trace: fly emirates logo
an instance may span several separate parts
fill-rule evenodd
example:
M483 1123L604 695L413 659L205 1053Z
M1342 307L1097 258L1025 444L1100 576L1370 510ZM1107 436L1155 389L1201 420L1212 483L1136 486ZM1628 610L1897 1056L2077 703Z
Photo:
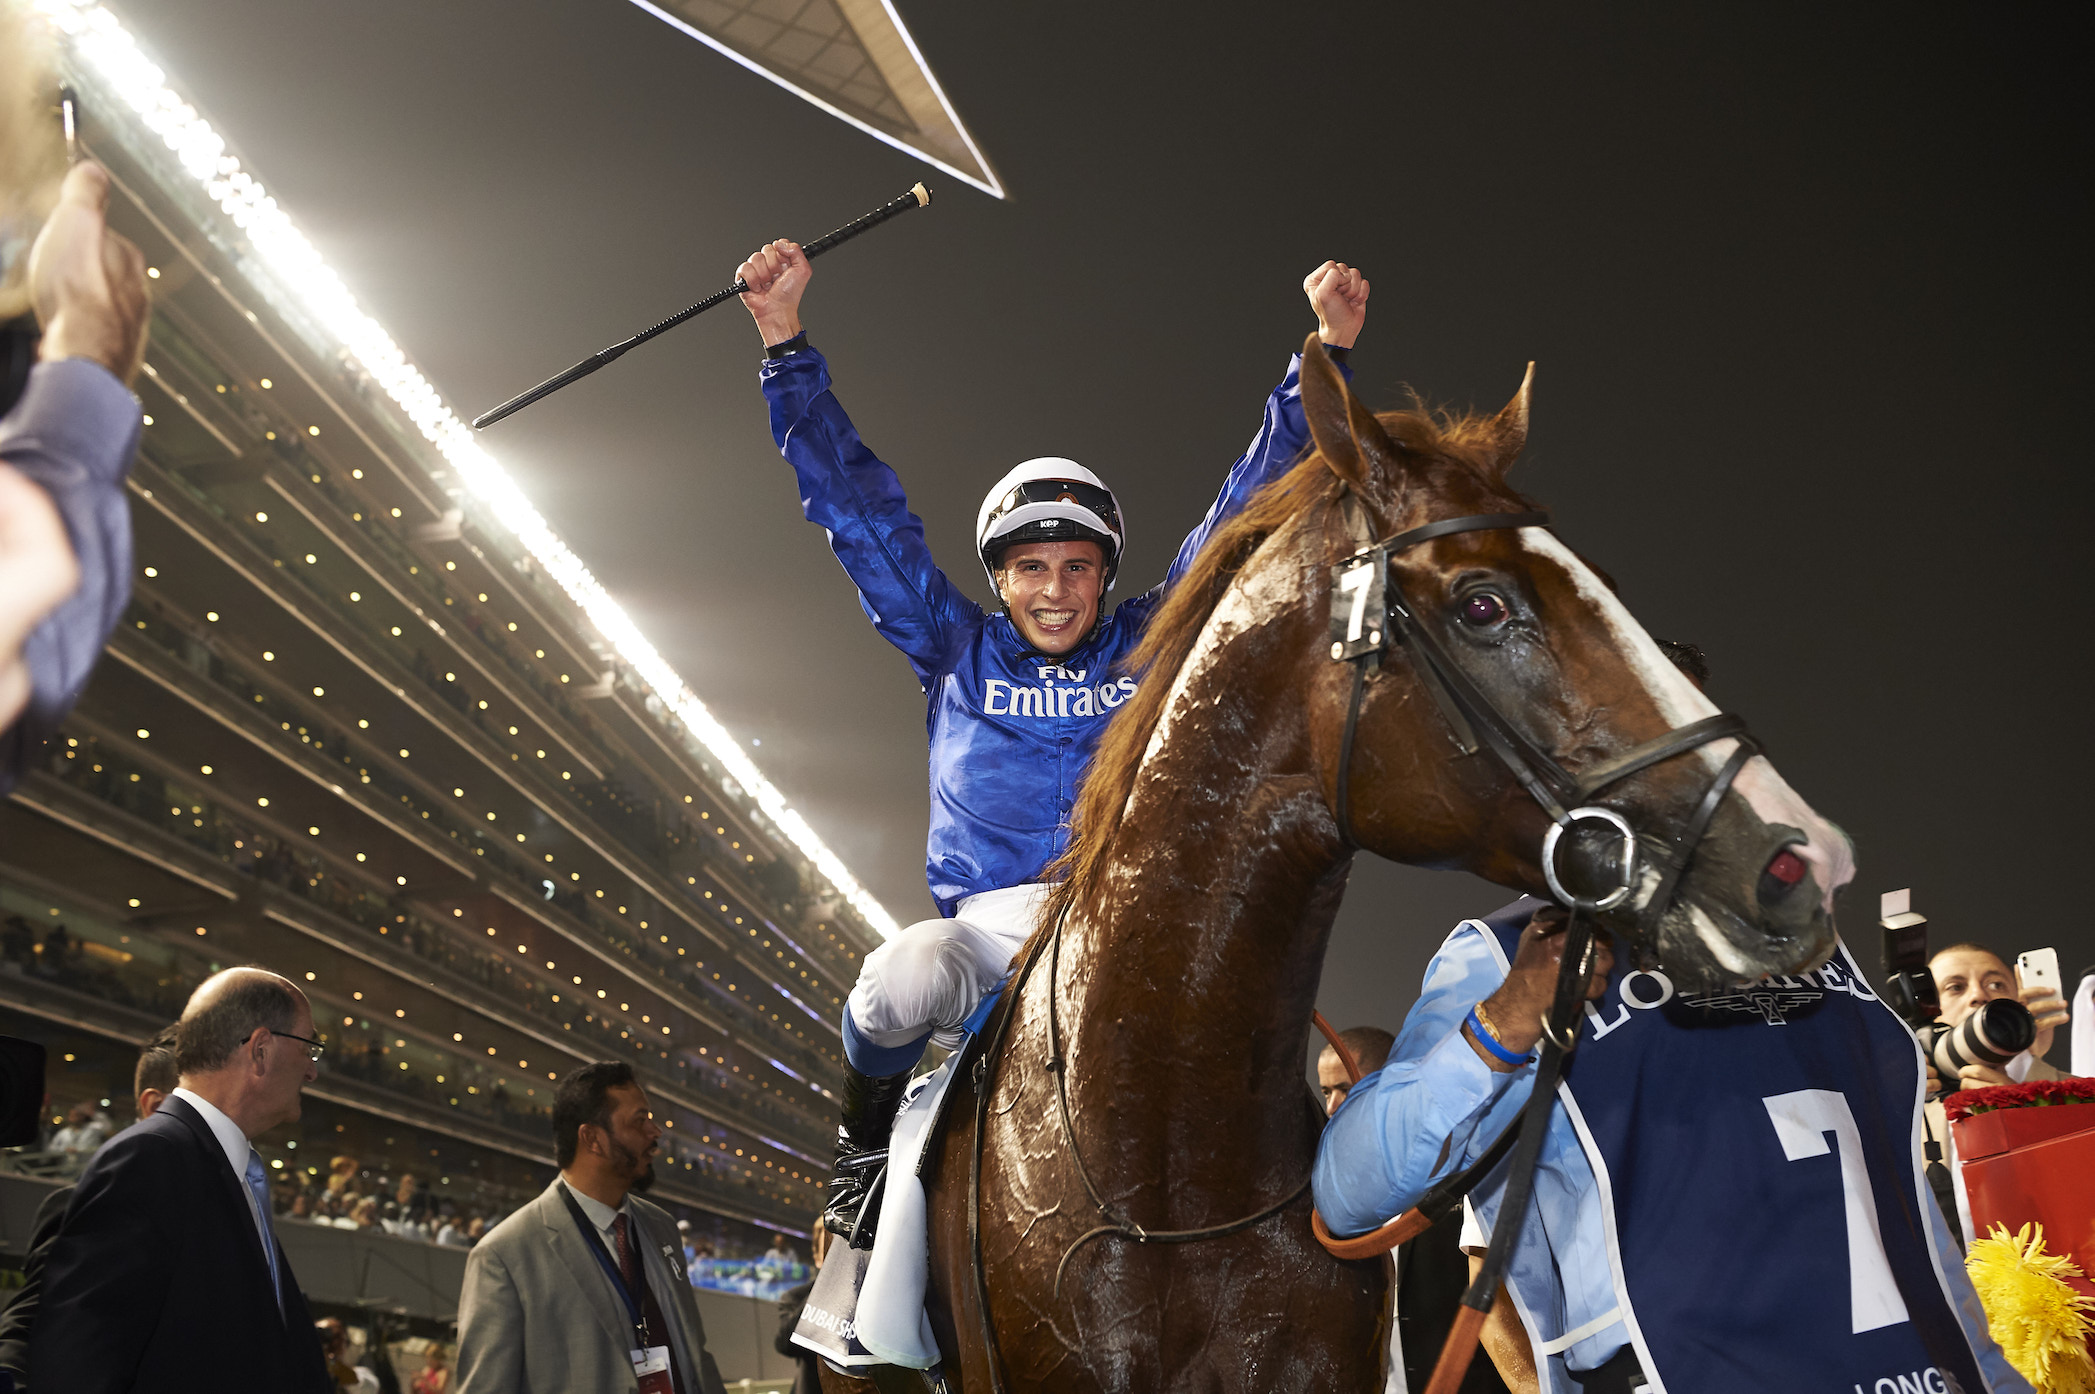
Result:
M1103 715L1133 696L1138 686L1133 678L1125 677L1088 686L1088 670L1072 670L1056 665L1043 665L1039 670L1042 683L1036 687L993 678L985 679L982 704L985 715L1062 719Z

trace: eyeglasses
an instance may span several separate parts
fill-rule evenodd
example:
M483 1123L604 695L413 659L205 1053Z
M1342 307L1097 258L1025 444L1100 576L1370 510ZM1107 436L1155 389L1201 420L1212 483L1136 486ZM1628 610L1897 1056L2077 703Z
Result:
M286 1032L271 1030L270 1035L301 1041L307 1048L307 1054L312 1062L317 1063L321 1060L326 1047L324 1042Z

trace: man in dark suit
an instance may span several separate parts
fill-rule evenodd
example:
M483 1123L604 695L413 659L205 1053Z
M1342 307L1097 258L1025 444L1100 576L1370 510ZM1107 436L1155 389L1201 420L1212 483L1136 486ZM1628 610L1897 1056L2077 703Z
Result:
M75 1394L209 1394L231 1389L266 1394L328 1394L331 1389L310 1313L271 1228L268 1174L249 1140L299 1116L301 1088L317 1076L318 1043L310 1003L288 980L256 967L215 974L195 991L178 1025L176 1053L180 1084L154 1114L104 1145L81 1176L45 1270L43 1306L29 1344L31 1388Z
M28 1343L42 1300L42 1271L61 1231L64 1213L75 1188L70 1185L54 1189L38 1207L22 1268L22 1282L0 1312L0 1372L14 1377L16 1390L27 1390ZM175 1057L176 1026L171 1025L155 1035L141 1053L134 1071L134 1093L137 1119L151 1116L178 1085Z

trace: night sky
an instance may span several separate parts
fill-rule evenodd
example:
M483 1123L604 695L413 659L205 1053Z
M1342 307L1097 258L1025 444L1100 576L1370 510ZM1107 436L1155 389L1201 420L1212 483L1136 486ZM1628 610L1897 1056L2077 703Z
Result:
M2090 287L2088 47L2055 6L1882 9L1417 5L1071 7L904 0L900 8L952 100L1015 196L1001 204L859 133L619 0L112 1L458 411L469 416L721 285L763 239L815 236L927 179L938 204L819 262L803 315L861 432L900 471L946 569L987 598L968 536L983 489L1017 459L1067 454L1114 484L1132 525L1124 593L1153 584L1255 427L1262 399L1313 322L1298 281L1326 256L1361 265L1374 287L1354 385L1376 407L1402 406L1408 387L1437 402L1496 408L1539 360L1535 430L1518 481L1556 510L1561 535L1608 570L1651 631L1708 649L1718 703L1746 714L1795 788L1854 835L1862 870L1842 909L1858 958L1875 967L1877 892L1910 884L1938 939L2059 949L2070 982L2095 953L2085 888L2089 838L2087 471ZM899 919L933 914L921 873L926 807L922 697L906 663L872 632L769 440L750 319L730 303L490 432L486 442L720 717ZM1357 868L1327 963L1321 1007L1337 1024L1397 1024L1446 929L1508 898L1480 881L1368 862Z

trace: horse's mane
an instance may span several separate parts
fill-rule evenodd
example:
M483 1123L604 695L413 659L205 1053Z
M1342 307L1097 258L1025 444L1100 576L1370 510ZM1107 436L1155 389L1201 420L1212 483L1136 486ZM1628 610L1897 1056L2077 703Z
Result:
M1163 601L1138 646L1123 663L1124 671L1144 679L1108 724L1076 798L1069 849L1043 874L1055 886L1041 913L1041 926L1050 925L1086 898L1102 878L1113 833L1117 830L1150 740L1180 671L1233 578L1264 542L1302 512L1336 499L1340 480L1313 447L1285 475L1265 486L1216 530ZM1426 479L1452 472L1505 494L1492 451L1493 418L1472 413L1457 414L1416 406L1411 410L1377 414L1385 431L1411 458L1413 470Z

